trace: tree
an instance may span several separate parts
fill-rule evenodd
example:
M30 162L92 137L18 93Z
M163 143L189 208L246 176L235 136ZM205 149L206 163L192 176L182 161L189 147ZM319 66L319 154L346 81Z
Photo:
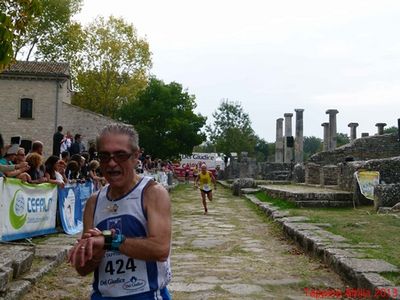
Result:
M350 139L348 135L349 134L339 133L337 135L337 147L343 146L344 145L350 143Z
M230 157L232 152L236 152L239 154L242 152L248 152L249 155L253 155L255 151L255 147L257 143L257 138L251 126L251 122L247 113L244 112L240 103L236 102L232 102L225 99L221 103L217 110L213 114L214 122L212 126L207 126L207 129L210 133L210 141L215 144L217 152L221 152Z
M163 159L177 157L181 154L191 154L194 146L201 144L205 139L205 135L199 132L206 122L206 118L193 112L196 106L194 96L183 90L179 83L173 82L166 84L162 81L155 78L151 78L147 88L139 94L136 101L123 104L118 115L120 120L133 125L138 132L140 137L140 145L155 157Z
M32 53L35 53L35 58L45 59L50 53L54 53L53 49L61 47L65 49L65 43L67 43L65 37L69 37L70 27L73 26L77 26L77 23L72 22L72 17L81 10L82 0L37 0L39 5L40 11L32 21L28 24L24 33L16 37L13 42L15 50L14 57L18 56L28 61L30 58ZM57 61L62 60L62 54L61 57L57 57Z
M262 162L266 161L268 160L269 152L269 146L267 142L263 139L257 137L256 141L255 150L255 156L257 161Z
M322 151L322 141L321 139L314 136L309 136L311 137L305 136L304 139L303 147L304 155L304 159L306 160L312 155L320 151Z
M85 42L82 50L76 54L73 65L76 69L76 78L75 85L78 92L74 95L72 103L95 112L114 118L122 105L134 100L138 93L146 87L148 76L148 72L151 65L149 46L145 40L137 37L136 29L130 24L125 23L123 19L111 17L106 21L100 17L91 24L84 28L84 38Z
M24 34L28 25L32 22L34 16L40 12L39 0L4 0L0 2L0 71L6 67L10 63L11 63L14 57L17 52L15 48L14 41L18 40L20 36Z
M389 127L385 129L384 130L384 134L393 134L393 133L397 135L398 133L398 128L396 126L392 126L390 127Z

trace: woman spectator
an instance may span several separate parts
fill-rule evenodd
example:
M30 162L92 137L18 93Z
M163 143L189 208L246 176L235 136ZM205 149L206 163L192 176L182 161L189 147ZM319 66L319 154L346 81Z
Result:
M0 135L0 177L4 176L3 172L16 170L19 169L23 169L23 172L27 171L29 168L28 164L26 162L14 165L10 165L6 164L7 161L3 158L3 154L6 153L7 149L4 144L4 141L1 134Z
M79 179L79 175L80 167L77 161L73 160L70 160L67 165L66 169L65 174L67 178L69 183L76 183Z
M42 183L47 182L47 178L45 177L45 173L42 166L43 162L43 159L41 155L37 153L31 153L27 156L26 160L29 164L30 168L28 172L31 178L30 183Z
M92 181L94 186L94 191L100 190L106 183L105 177L101 176L100 169L100 164L98 161L94 160L92 160L89 164L89 177Z
M64 181L64 177L60 174L58 162L59 162L59 157L54 155L52 155L46 160L45 165L45 178L46 176L48 182L51 183L56 184L60 187L63 188L65 185L66 181Z

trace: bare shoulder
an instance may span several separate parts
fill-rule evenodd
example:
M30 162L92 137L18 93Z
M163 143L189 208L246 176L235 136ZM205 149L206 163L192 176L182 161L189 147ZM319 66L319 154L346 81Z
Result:
M145 191L144 192L144 202L146 206L150 204L156 203L160 204L162 203L169 204L170 200L170 198L167 190L160 184L156 182L152 182L147 186Z

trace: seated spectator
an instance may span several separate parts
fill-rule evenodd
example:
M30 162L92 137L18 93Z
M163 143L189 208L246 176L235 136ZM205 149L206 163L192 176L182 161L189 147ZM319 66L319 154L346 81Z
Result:
M92 181L94 186L94 191L100 190L106 183L106 182L105 178L101 175L100 168L100 163L96 160L92 160L89 164L88 168L89 170L89 177Z
M3 157L9 147L7 147L4 145L4 141L1 134L0 135L0 177L2 177L4 176L3 172L8 171L12 171L18 169L26 169L23 171L27 171L28 169L29 168L27 163L26 162L14 165L8 165L7 166L6 161Z
M59 157L54 155L52 155L46 160L45 164L45 168L46 172L45 173L45 177L47 178L47 182L51 183L56 184L60 187L63 188L66 182L63 177L58 171L58 165Z
M27 166L23 168L19 168L11 171L5 171L4 174L7 177L17 178L20 179L25 182L30 180L31 179L30 175L26 172L29 168L29 166L25 165ZM13 162L16 158L18 149L11 147L7 150L6 154L0 163L4 164L5 165L14 165L14 162Z
M81 169L80 171L81 175L81 179L85 179L85 180L89 178L89 153L87 152L83 152L82 151L81 156L83 159L83 161L81 163Z
M43 163L43 159L41 155L35 152L34 153L30 153L26 158L26 160L28 163L30 167L28 173L31 177L30 183L42 183L47 182L47 178L45 177L45 173Z

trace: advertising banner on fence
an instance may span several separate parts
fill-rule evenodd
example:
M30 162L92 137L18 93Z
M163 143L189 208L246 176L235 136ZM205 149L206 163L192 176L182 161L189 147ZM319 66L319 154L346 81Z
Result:
M371 200L374 200L374 188L378 183L379 185L379 175L380 175L378 171L358 171L356 172L356 176L360 189L360 190L363 196Z
M0 214L1 224L0 232L1 240L5 241L9 241L26 238L34 236L47 234L56 232L55 226L56 220L57 198L57 185L47 183L39 184L29 184L13 178L0 178Z
M79 202L79 190L75 184L70 184L72 185L67 185L63 188L58 190L59 199L58 197L61 224L65 233L70 234L75 234L83 230L82 215L82 210L81 206Z

